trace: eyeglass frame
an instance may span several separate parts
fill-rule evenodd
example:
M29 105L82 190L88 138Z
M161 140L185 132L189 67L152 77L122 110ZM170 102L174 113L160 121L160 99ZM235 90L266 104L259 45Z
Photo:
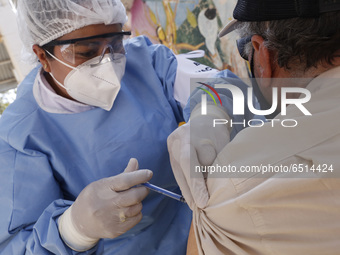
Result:
M42 47L46 47L62 45L69 44L73 44L79 41L89 40L91 39L102 38L106 38L111 37L117 35L131 35L131 31L124 31L120 32L117 32L109 33L98 35L88 37L78 38L66 40L55 40L48 43L42 46Z
M70 44L73 44L77 42L91 39L102 38L106 38L111 37L117 35L131 35L131 31L120 31L122 32L117 32L102 34L88 37L78 38L66 40L55 40L48 43L42 46L41 46L45 51L49 52L53 51L55 46ZM90 66L95 66L100 64L102 61L104 57L104 54L106 50L106 47L101 54L101 58L98 63L99 64L93 64ZM111 48L112 50L112 47L108 47ZM113 51L114 50L110 51L113 52ZM110 60L108 61L113 61L111 60Z
M238 50L240 55L244 60L249 61L249 56L246 55L245 50L246 45L251 42L251 40L253 36L253 35L245 37L239 39L236 41Z

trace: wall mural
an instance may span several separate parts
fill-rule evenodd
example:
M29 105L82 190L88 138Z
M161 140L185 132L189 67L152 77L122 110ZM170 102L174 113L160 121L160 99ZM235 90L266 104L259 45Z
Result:
M235 41L237 37L235 32L221 39L218 38L218 33L227 22L232 19L232 15L236 0L167 0L163 1L153 0L135 0L130 2L130 25L134 36L143 34L148 36L152 42L164 44L173 50L175 54L180 54L199 49L205 51L205 57L195 61L197 61L220 70L225 69L229 69L241 77L248 77L248 75L245 61L239 56Z

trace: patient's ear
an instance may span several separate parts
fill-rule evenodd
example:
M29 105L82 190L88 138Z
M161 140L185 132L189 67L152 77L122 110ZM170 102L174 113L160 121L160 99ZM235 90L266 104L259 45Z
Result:
M254 65L256 65L255 69L257 70L257 74L256 74L258 78L272 78L274 69L275 69L273 65L273 58L272 54L269 50L265 45L265 41L262 37L258 35L254 35L252 38L252 43L254 50Z

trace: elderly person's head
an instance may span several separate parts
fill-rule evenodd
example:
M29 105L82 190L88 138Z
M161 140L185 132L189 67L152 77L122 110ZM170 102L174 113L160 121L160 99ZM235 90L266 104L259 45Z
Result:
M56 93L64 97L87 104L100 107L107 110L111 109L114 100L120 88L120 81L125 71L125 50L123 44L123 36L130 33L121 30L127 19L125 9L120 0L18 0L18 23L21 35L25 48L37 57L46 73L45 77Z
M224 36L235 29L237 29L242 39L238 43L240 53L245 59L250 60L253 76L257 78L312 78L317 76L325 71L334 67L340 65L340 1L330 1L318 0L314 1L298 0L239 0L234 11L234 20L227 25L220 33L220 37ZM265 99L270 102L272 84L263 81L258 84ZM262 96L257 93L260 100Z

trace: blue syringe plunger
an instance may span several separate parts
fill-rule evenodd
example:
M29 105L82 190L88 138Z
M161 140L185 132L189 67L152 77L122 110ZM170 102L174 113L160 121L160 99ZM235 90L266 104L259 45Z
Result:
M157 186L147 182L148 183L145 183L141 184L151 190L169 197L184 203L186 203L186 202L183 196L180 195L165 189L161 188Z

